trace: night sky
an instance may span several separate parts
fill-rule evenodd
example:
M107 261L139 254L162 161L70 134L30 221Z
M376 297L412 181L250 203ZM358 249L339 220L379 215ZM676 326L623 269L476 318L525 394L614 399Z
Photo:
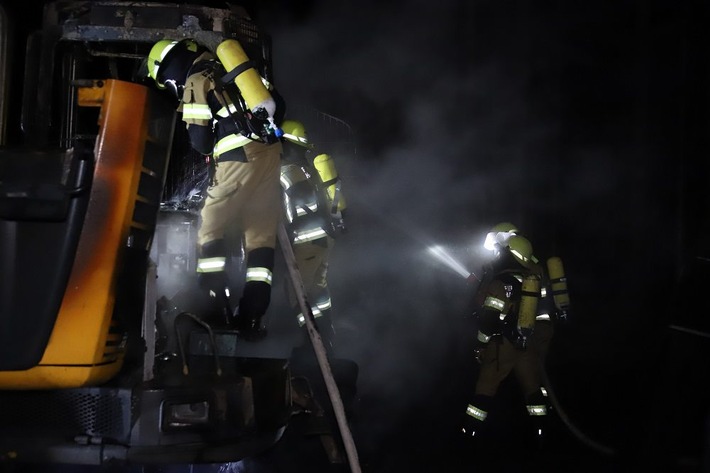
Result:
M459 274L432 258L426 248L441 244L470 271L479 271L483 258L480 248L486 230L500 221L512 221L528 235L538 256L559 255L565 263L573 306L570 322L556 332L547 368L561 403L579 428L618 454L610 460L559 432L559 471L628 471L642 467L650 471L710 471L696 463L708 449L708 400L710 308L707 302L709 247L708 149L710 58L707 3L699 0L663 1L598 0L594 2L481 0L397 1L265 1L248 4L256 21L272 36L276 86L288 103L287 118L300 119L297 112L314 107L351 125L355 145L335 157L349 206L348 233L337 240L331 265L330 282L342 355L360 364L359 390L362 411L354 426L366 471L438 471L436 465L453 465L472 455L466 448L449 449L465 396L476 376L465 315L470 288ZM518 409L513 388L503 393L502 409ZM679 457L695 459L689 470L676 466ZM510 472L526 462L511 461Z

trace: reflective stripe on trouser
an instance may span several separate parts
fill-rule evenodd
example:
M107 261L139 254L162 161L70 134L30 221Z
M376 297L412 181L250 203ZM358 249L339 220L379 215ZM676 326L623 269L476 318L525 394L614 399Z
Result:
M199 273L206 273L221 272L225 270L226 258L223 256L219 257L203 258L198 258L196 271Z
M484 410L469 403L466 410L466 414L482 422L487 418L488 413Z
M249 162L230 161L218 162L215 171L215 184L207 189L207 196L201 212L201 223L198 233L198 244L202 245L213 240L223 239L228 227L235 225L244 234L245 252L264 247L274 248L278 222L282 212L279 176L280 170L281 143L269 145L253 142L242 147Z
M548 412L548 408L547 393L543 386L538 389L529 395L525 397L526 403L526 407L529 415L536 417L546 416Z
M322 317L331 307L331 301L328 295L327 299L319 301L315 301L311 303L311 311L315 319ZM300 327L305 326L305 318L304 313L300 312L297 316L297 320Z
M271 292L272 272L274 265L274 248L265 248L252 249L247 255L247 265L245 283L241 298L239 304L239 316L249 319L263 316L268 308L270 301Z
M254 282L263 282L271 285L272 281L272 272L269 268L263 267L248 267L246 271L245 283Z
M533 405L529 403L526 407L529 415L532 416L543 416L547 415L547 409L546 405L542 404L537 404Z
M198 250L198 256L196 272L201 273L213 273L225 271L226 259L226 250L224 240L220 239L216 239L205 243L201 245Z

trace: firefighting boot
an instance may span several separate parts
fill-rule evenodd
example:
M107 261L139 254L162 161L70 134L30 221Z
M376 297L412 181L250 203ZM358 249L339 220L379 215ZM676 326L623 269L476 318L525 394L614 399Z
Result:
M331 310L327 309L322 311L322 315L316 319L318 330L329 357L333 355L335 344L336 332L332 321Z
M315 318L316 326L320 335L323 344L326 350L328 357L332 358L334 354L335 330L332 322L330 310L324 310L319 317ZM309 344L310 342L307 332L304 332L304 343Z
M266 328L262 324L262 319L270 305L272 272L274 265L274 249L267 247L259 247L248 252L247 257L246 278L235 322L235 327L243 339L249 341L257 341L263 339L267 334Z
M471 399L470 403L467 405L461 428L461 432L465 438L472 440L477 442L484 431L485 421L493 401L491 397L486 395L476 394Z
M548 418L548 412L549 410L547 400L543 390L539 390L533 394L526 397L526 406L531 422L536 445L538 450L544 449L546 445L546 440L549 433Z
M247 341L253 342L263 340L267 335L267 329L263 326L261 321L262 317L261 316L253 317L241 317L238 315L236 319L235 328L241 338Z
M318 316L314 318L314 321L324 347L328 358L334 358L334 350L335 330L331 320L330 310L325 310ZM305 320L301 325L301 341L299 346L293 349L297 351L312 352L312 343L309 336L307 326Z
M200 319L215 327L223 327L228 326L232 317L232 311L229 296L229 291L223 273L210 273L197 276L202 289L200 299L198 303L200 307L199 312Z
M295 426L297 431L306 437L318 436L329 460L330 464L338 464L344 462L344 453L342 452L338 442L334 438L332 428L325 412L316 398L307 378L302 376L291 377L293 403L294 407L294 414L306 414L290 424Z
M469 414L464 419L461 426L461 433L467 438L474 439L478 434L479 438L484 425L484 421L481 420L474 417Z
M240 301L237 314L236 314L234 326L241 338L247 341L259 341L266 337L267 333L267 329L262 324L262 320L264 313L261 309L261 305L258 300L255 302L254 291L247 291L246 288L244 294Z
M548 423L549 421L547 415L543 416L539 416L533 419L533 431L535 438L536 446L539 451L545 450L549 444L549 427Z

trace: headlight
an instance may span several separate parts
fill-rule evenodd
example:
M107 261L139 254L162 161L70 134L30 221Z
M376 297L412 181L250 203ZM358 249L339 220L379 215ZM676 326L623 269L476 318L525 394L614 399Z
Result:
M496 233L490 232L486 235L486 237L484 243L484 248L489 251L493 251L495 249L496 237Z

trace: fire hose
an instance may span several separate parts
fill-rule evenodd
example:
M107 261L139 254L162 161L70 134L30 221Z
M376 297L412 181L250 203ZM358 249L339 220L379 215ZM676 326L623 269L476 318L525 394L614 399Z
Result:
M591 438L587 435L575 425L560 404L547 372L543 363L541 363L540 370L542 377L543 384L547 391L548 397L552 406L555 410L559 418L572 434L575 438L588 447L598 452L607 456L613 456L616 452L610 447L599 443Z
M549 399L551 404L556 411L559 418L574 436L581 442L587 446L607 456L612 456L617 453L613 448L596 442L575 426L560 404L555 392L543 362L540 367L543 384L547 390ZM706 338L710 338L710 333L695 330L675 325L670 325L669 328L682 332ZM675 460L680 462L680 459Z
M297 266L290 240L283 224L279 224L278 238L301 311L304 316L308 335L314 350L319 367L325 383L330 401L334 411L339 430L345 449L351 471L357 473L361 473L357 450L348 424L344 406L327 357L327 352L317 327L313 313L307 300L301 276Z

